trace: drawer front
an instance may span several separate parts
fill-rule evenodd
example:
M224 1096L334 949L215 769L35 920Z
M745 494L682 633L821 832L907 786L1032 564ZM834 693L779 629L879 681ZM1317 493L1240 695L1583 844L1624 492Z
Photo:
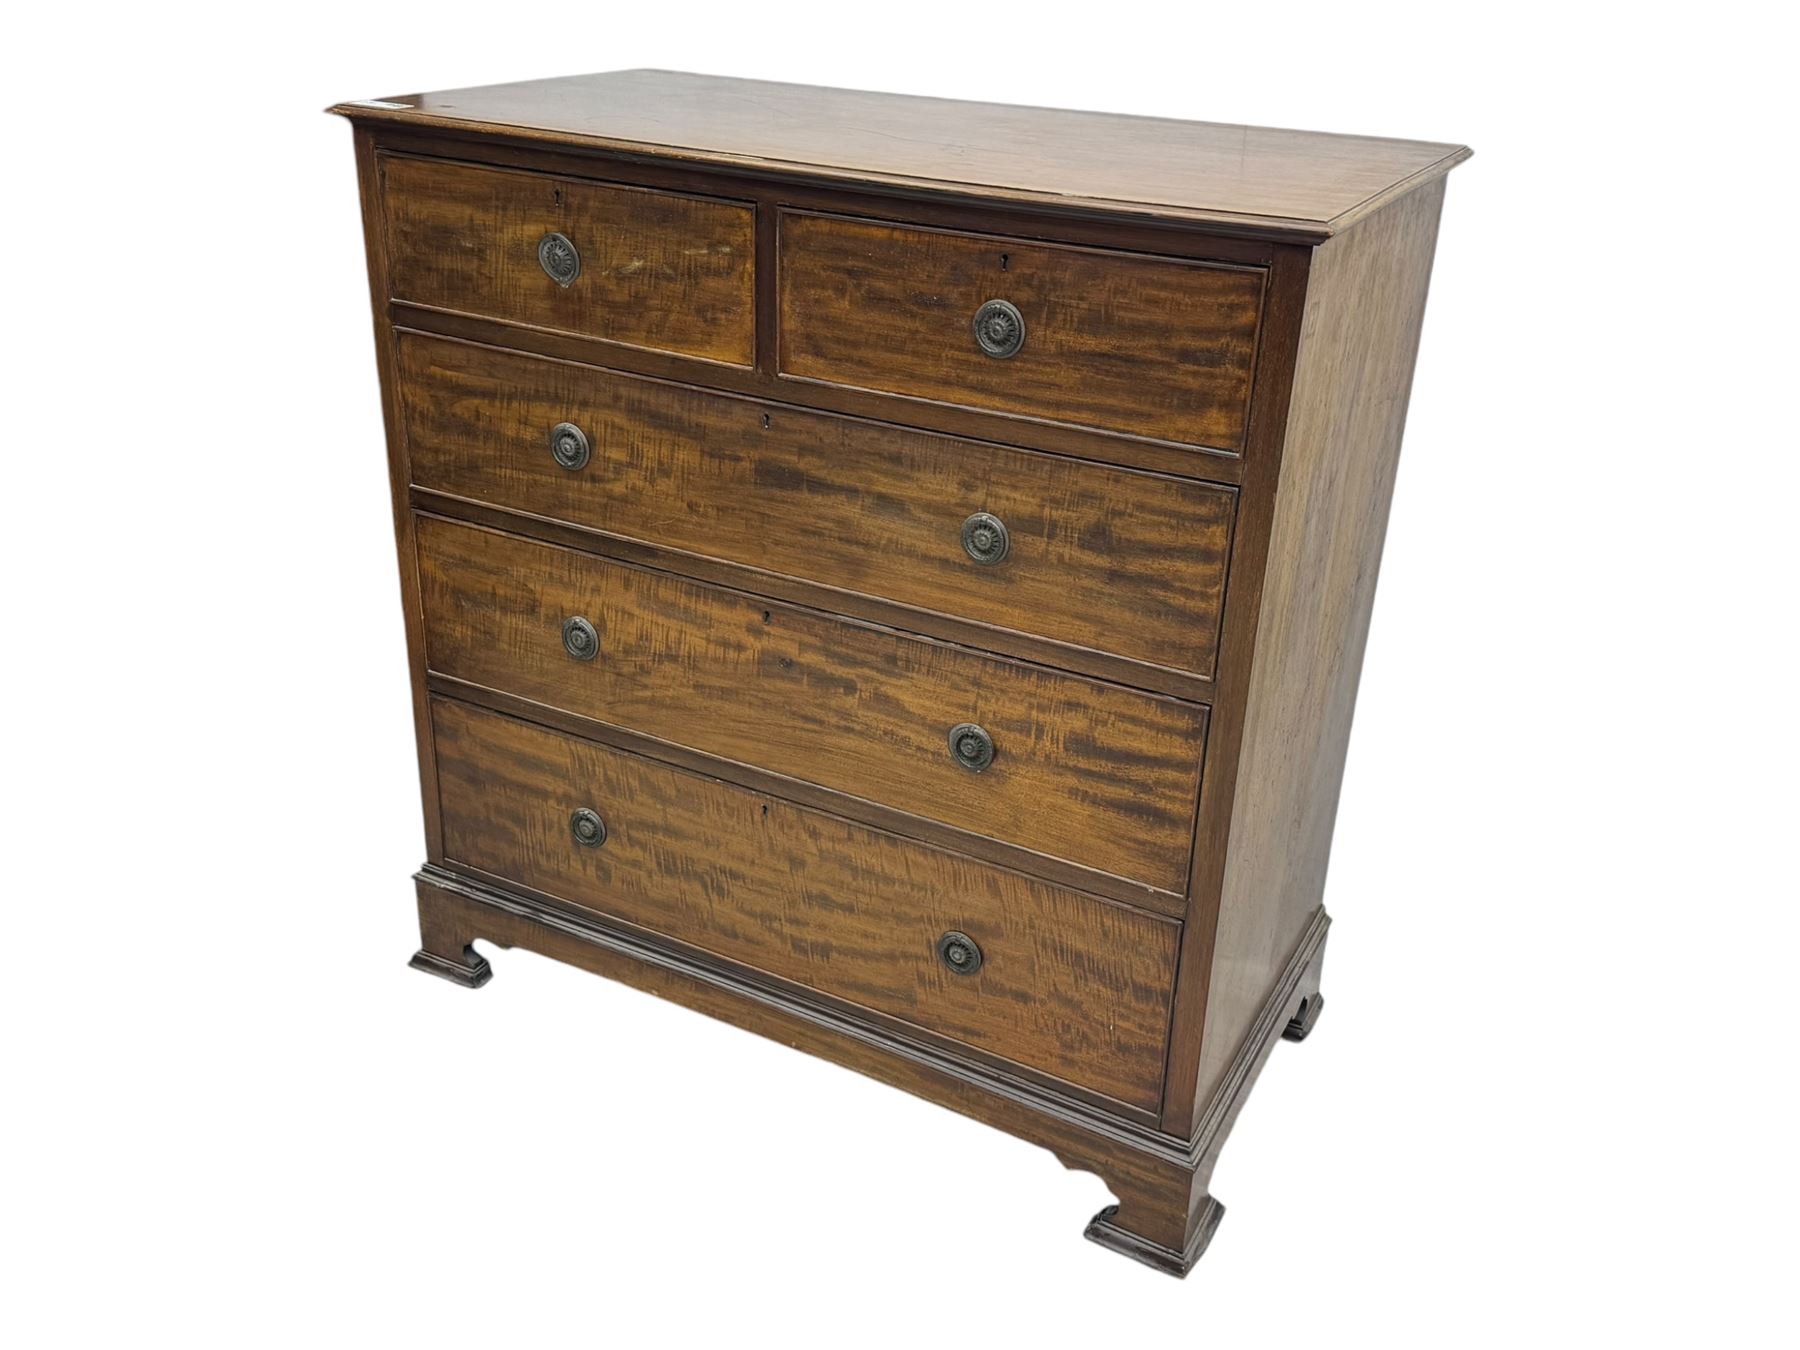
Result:
M753 792L447 700L436 700L433 710L446 856L461 863L879 1012L1145 1109L1158 1105L1179 925ZM951 932L971 938L981 961L970 973L955 973L938 954L939 940ZM592 810L604 827L583 824L587 843L575 837L574 815Z
M399 339L400 394L414 482L428 488L1066 643L1207 676L1213 671L1235 495L1219 487L822 414L414 334Z
M727 759L774 772L1170 892L1184 891L1205 726L1203 706L981 654L504 534L427 517L417 523L429 666L434 671ZM991 741L992 761L977 771L952 755L952 729L979 727ZM984 759L979 734L955 738L968 763Z
M438 161L387 156L382 163L392 297L415 304L743 366L754 362L754 209L725 201Z
M1242 451L1263 287L1262 271L789 212L779 221L780 369L787 375L1160 440Z

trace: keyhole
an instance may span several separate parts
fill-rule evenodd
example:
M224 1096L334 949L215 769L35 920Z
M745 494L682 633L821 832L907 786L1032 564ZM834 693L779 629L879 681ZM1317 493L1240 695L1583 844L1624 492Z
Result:
M1009 258L1009 254L1003 253L1000 256L1000 267L1003 272L1008 270Z
M771 424L770 414L764 413L761 420L763 429L768 429Z

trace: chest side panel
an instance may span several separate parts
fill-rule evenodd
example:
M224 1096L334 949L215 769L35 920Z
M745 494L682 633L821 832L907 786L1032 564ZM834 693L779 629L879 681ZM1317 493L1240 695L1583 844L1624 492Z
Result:
M1316 251L1307 300L1262 597L1224 879L1219 899L1197 1095L1202 1102L1215 1090L1322 899L1328 857L1430 275L1444 186L1442 179L1372 216Z

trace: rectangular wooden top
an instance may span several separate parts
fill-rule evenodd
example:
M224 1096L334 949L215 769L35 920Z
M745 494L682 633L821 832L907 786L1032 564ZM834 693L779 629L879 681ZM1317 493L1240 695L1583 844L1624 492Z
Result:
M329 110L357 120L487 134L755 172L783 174L1204 224L1262 237L1315 241L1340 231L1387 202L1444 173L1471 153L1467 146L906 96L652 70L632 70L341 103Z

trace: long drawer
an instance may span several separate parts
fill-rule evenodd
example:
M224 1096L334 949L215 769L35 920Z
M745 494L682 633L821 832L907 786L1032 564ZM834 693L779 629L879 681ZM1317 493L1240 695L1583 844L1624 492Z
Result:
M389 156L381 160L392 295L398 301L737 365L754 361L755 212L741 203L449 162Z
M445 853L449 859L891 1016L1141 1108L1158 1104L1179 925L711 779L453 702L433 701Z
M422 516L417 531L428 662L434 671L726 759L761 768L1174 894L1185 890L1206 718L1203 706L967 650L473 526Z
M1262 301L1263 271L790 211L779 218L780 369L782 374L1024 417L1230 451L1242 451Z
M414 483L422 487L1065 643L1206 676L1213 672L1235 500L1230 489L809 411L413 333L398 338L400 399Z

